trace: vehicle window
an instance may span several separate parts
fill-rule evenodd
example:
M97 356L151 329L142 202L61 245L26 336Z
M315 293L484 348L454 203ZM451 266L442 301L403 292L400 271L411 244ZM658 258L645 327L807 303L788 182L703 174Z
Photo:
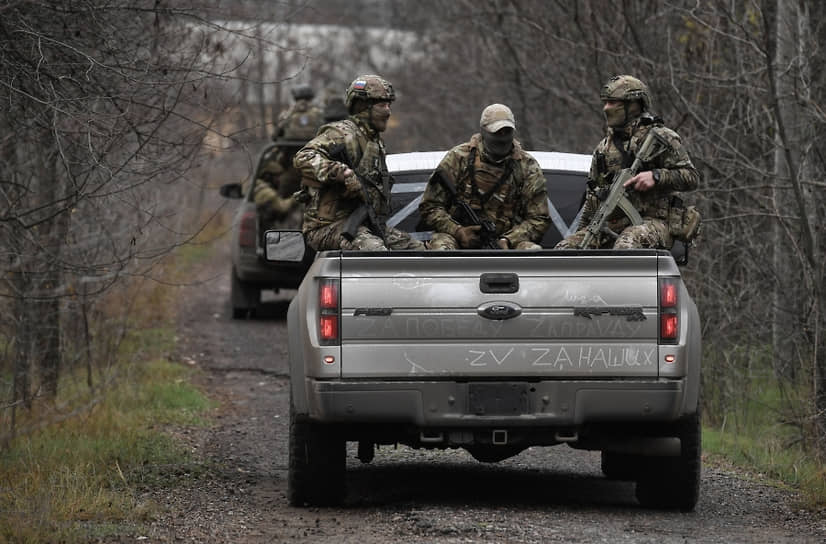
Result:
M550 200L549 206L552 222L542 241L542 247L551 248L565 236L575 230L577 215L581 207L586 185L586 174L577 172L566 172L544 171ZM418 208L430 171L421 172L405 172L393 174L395 181L391 202L391 216L389 224L407 232L420 233L417 237L427 238L428 234L420 231Z
M563 238L575 230L577 222L577 215L581 208L585 192L587 177L585 173L571 172L556 172L544 171L549 199L549 209L552 223L542 240L542 246L546 248L552 248Z

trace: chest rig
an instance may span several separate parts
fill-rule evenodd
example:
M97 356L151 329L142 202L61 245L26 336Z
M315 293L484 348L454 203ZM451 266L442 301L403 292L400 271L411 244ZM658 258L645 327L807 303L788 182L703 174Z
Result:
M513 172L514 162L510 156L506 159L503 167L491 165L482 160L476 147L471 147L468 157L467 167L465 174L466 183L462 189L462 198L483 215L493 216L492 219L498 219L498 210L506 206L511 189L511 185L507 183Z

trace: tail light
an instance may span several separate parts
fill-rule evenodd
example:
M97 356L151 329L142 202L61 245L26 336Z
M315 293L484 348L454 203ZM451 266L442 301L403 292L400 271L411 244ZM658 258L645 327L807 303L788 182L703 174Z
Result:
M660 278L659 283L659 344L677 344L679 339L679 278Z
M242 247L256 247L256 217L255 212L249 211L242 215L239 227L239 245Z
M319 338L321 345L338 345L340 342L339 281L334 279L324 279L319 282Z

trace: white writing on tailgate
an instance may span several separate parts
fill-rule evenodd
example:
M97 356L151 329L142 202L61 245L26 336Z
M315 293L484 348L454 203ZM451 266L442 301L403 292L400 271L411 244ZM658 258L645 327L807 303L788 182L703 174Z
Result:
M656 353L656 346L642 349L635 346L622 346L602 347L585 346L568 350L564 347L532 348L516 352L514 348L499 352L492 350L468 350L466 359L471 367L502 366L510 359L519 363L518 359L528 363L532 367L548 367L555 370L578 369L601 369L631 367L651 367L655 365Z
M403 352L402 356L409 367L408 374L431 374L458 369L449 362L453 356L464 354L464 363L473 368L485 368L512 369L516 371L532 368L536 370L555 371L577 370L582 371L597 371L622 368L651 368L656 366L657 346L615 345L607 347L590 346L568 347L561 346L524 348L515 347L483 350L477 349L468 349L464 351L445 353L441 360L446 366L439 369L429 368L421 361L415 361L411 353ZM437 362L431 356L427 356L428 367Z
M471 355L470 362L470 366L488 366L488 355L490 355L490 359L498 366L502 365L514 351L514 347L510 349L503 353L498 355L493 350L481 351L469 350L469 354Z
M607 306L607 302L599 295L582 295L566 290L563 295L563 300L572 304L573 305L602 305Z

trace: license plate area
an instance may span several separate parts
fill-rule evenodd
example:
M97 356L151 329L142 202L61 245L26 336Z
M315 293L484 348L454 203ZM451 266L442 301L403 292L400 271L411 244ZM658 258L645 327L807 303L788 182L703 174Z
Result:
M519 415L528 413L528 385L524 383L468 383L468 405L469 413L480 416L491 415Z

